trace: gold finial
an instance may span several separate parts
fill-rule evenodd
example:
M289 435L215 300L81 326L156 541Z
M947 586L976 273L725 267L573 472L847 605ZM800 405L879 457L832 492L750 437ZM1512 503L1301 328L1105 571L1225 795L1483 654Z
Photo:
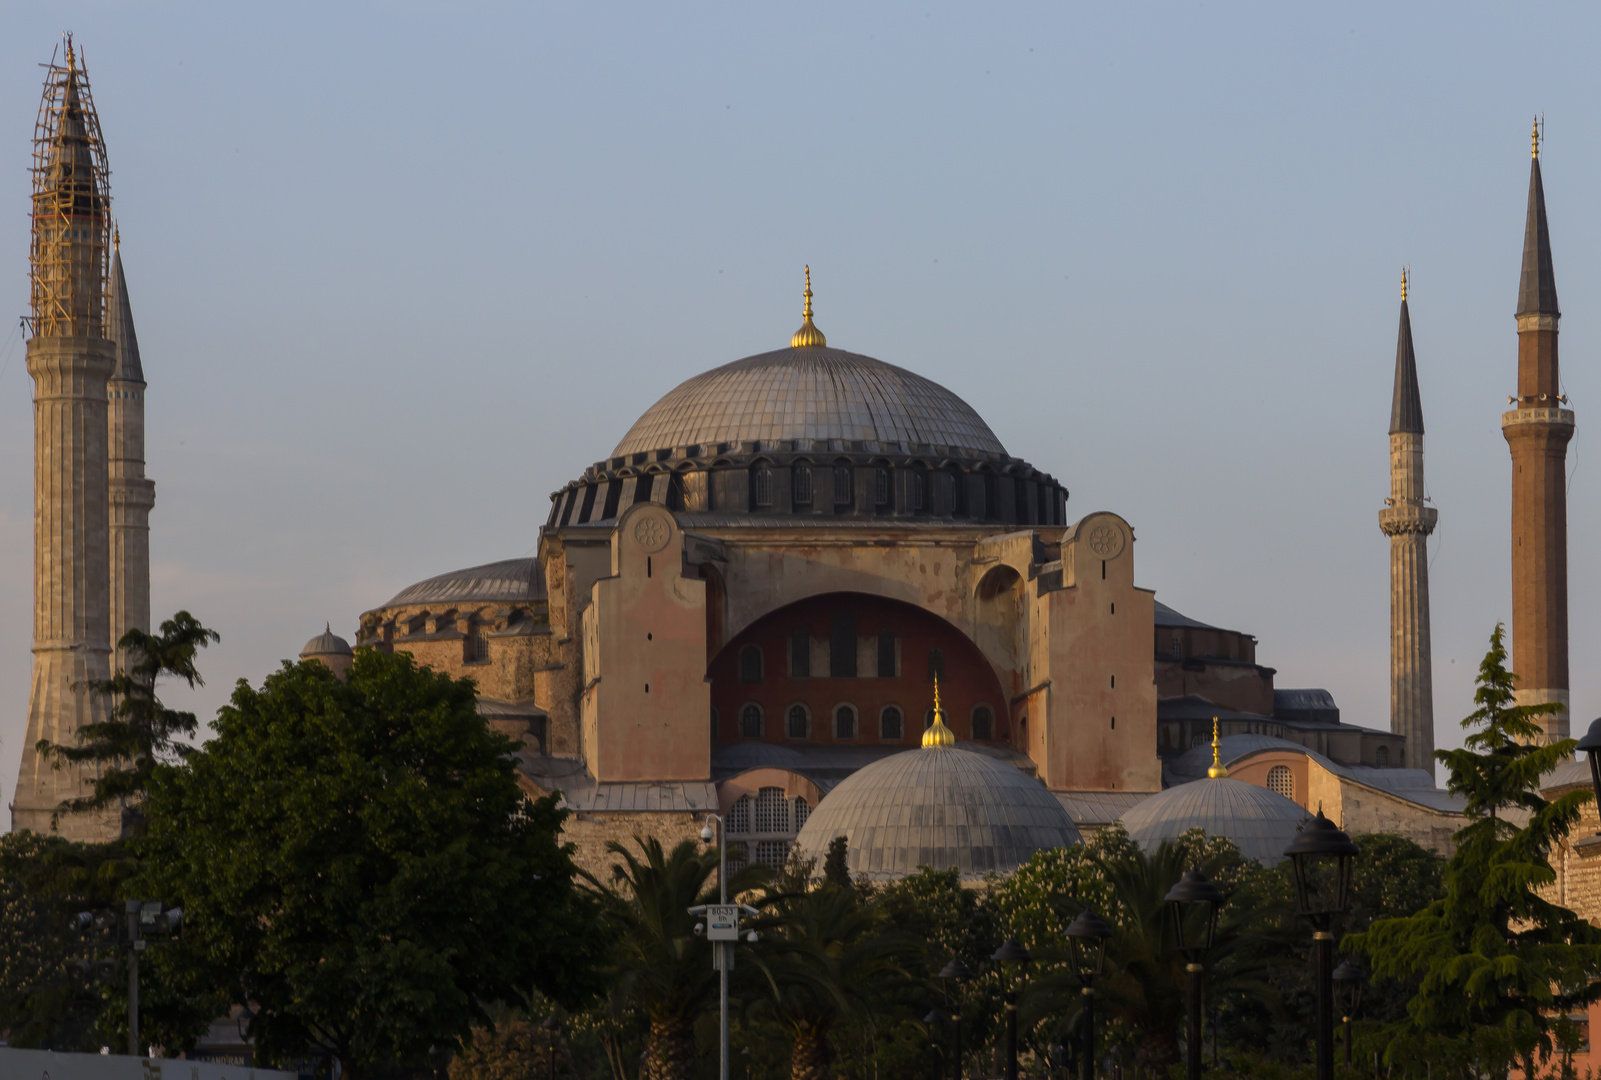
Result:
M74 52L73 41L71 33L66 33L66 65L71 72L74 66Z
M956 741L954 734L943 722L943 711L940 706L939 698L938 677L934 681L934 702L933 706L934 718L933 723L925 730L922 741L922 748L950 747L955 745Z
M113 236L114 250L120 252L120 226L114 222L113 229Z
M803 317L803 325L792 335L791 344L793 348L826 346L826 336L814 326L813 320L812 299L813 295L810 283L809 264L805 270L805 283Z
M1213 717L1213 737L1212 741L1213 759L1213 764L1208 770L1208 777L1215 779L1228 777L1228 770L1222 764L1220 758L1220 727L1218 717Z
M1533 121L1532 142L1532 158L1538 161L1539 155L1540 133L1540 126L1538 115Z
M1408 297L1409 268L1403 267L1401 274L1401 300L1405 303Z

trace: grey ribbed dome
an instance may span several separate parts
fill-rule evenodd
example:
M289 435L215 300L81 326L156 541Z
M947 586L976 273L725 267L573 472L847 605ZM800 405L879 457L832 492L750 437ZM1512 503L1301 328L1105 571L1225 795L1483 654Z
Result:
M543 581L536 558L518 558L455 571L430 578L407 587L385 604L384 608L432 603L499 602L507 603L526 602L543 594Z
M1308 815L1298 804L1264 787L1227 778L1205 778L1164 790L1130 808L1120 818L1132 838L1149 852L1165 840L1174 840L1193 828L1202 828L1208 835L1225 837L1234 842L1244 856L1272 866L1279 862Z
M968 879L992 872L1011 873L1036 851L1078 844L1082 839L1062 805L1043 785L1011 765L959 748L933 747L901 752L868 765L850 775L821 800L798 835L795 846L807 857L822 861L830 841L841 834L847 838L849 870L875 880L893 880L916 872L920 865L942 870L955 868Z
M331 632L331 625L321 634L309 640L299 654L302 659L314 657L338 655L353 656L353 651L347 640Z
M876 442L886 449L901 443L961 448L970 452L1006 455L1003 446L980 416L957 395L922 376L872 358L826 347L787 348L742 359L693 377L669 392L639 418L613 451L613 457L692 445L747 442L780 443L786 440L842 440Z

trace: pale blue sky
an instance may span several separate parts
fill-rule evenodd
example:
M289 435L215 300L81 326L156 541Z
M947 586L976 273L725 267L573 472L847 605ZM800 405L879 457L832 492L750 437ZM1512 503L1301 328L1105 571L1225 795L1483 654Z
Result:
M798 321L801 264L812 264L819 322L832 343L919 371L969 399L1009 449L1066 482L1074 514L1112 508L1136 526L1139 581L1186 615L1254 633L1281 686L1327 686L1353 723L1388 725L1387 544L1375 521L1387 489L1386 435L1401 265L1410 261L1431 490L1442 519L1433 544L1436 712L1445 744L1471 705L1471 676L1495 621L1509 617L1508 458L1498 419L1515 377L1515 301L1533 111L1548 116L1545 172L1564 334L1565 382L1580 425L1570 456L1573 696L1579 725L1601 710L1597 463L1588 432L1601 423L1598 14L1586 5L646 5L30 3L8 9L0 53L0 274L0 466L0 785L10 798L28 696L31 576L31 390L12 325L26 307L27 159L41 71L64 28L77 33L100 109L147 378L155 612L187 608L223 634L194 705L207 718L240 676L256 681L328 622L350 637L358 615L423 576L533 551L550 492L602 456L650 403L688 375L784 343Z

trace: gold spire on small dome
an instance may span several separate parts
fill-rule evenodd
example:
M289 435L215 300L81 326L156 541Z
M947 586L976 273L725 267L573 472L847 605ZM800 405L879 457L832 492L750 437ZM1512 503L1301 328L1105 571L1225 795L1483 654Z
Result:
M1540 119L1537 115L1533 121L1532 142L1532 158L1538 161L1539 155L1540 133Z
M1213 759L1213 764L1208 770L1208 777L1215 779L1228 777L1228 771L1220 759L1220 730L1219 719L1214 715L1213 722L1213 737L1212 741Z
M120 251L120 226L114 222L113 227L113 238L114 250Z
M826 346L826 336L813 324L812 299L813 295L810 283L809 264L805 269L805 282L803 316L803 325L792 335L791 348L814 347Z
M1403 267L1401 274L1401 299L1404 303L1408 298L1409 268Z
M934 701L933 705L934 717L933 723L925 730L922 740L922 748L932 748L953 747L956 742L955 734L943 723L944 713L940 706L939 698L938 677L934 681Z

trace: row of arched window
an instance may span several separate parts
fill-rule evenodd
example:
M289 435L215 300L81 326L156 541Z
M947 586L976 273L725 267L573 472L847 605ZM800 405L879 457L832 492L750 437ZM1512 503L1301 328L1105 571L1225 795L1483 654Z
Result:
M974 498L983 504L971 506L966 473L956 466L930 473L927 467L919 464L906 468L907 478L902 510L914 513L930 511L998 520L1001 515L1001 483L1011 482L1015 518L1027 519L1028 481L1022 476L1003 477L987 470L976 474L981 477L981 486ZM812 509L816 503L815 470L819 467L800 459L789 467L791 506ZM775 499L774 467L766 461L751 465L749 487L752 510L772 509ZM832 506L838 509L855 505L857 472L853 465L843 462L832 465ZM873 509L884 513L897 509L895 487L889 465L873 466ZM1040 483L1036 488L1035 521L1049 522L1053 495L1050 485ZM944 506L931 508L929 496L932 475L941 478Z
M812 709L805 704L797 702L788 706L783 714L784 737L791 740L810 740L814 735ZM860 717L858 708L852 703L839 703L833 707L831 718L833 740L854 740L860 736ZM897 705L885 705L878 712L878 740L890 742L901 741L906 737L905 712ZM748 739L762 739L766 732L766 711L759 703L749 702L741 707L739 722L739 736ZM991 741L994 737L994 712L988 705L982 703L972 707L969 717L971 738L976 741ZM710 718L714 738L720 735L720 717L714 707ZM931 707L924 713L924 730L933 725L934 711Z
M842 611L831 619L828 643L828 678L855 678L861 675L858 647L859 643L854 616ZM813 671L811 634L805 627L797 627L790 634L788 652L790 678L812 678L825 674ZM898 639L892 630L884 629L874 636L874 674L879 678L895 678L901 674ZM749 685L762 683L767 678L765 651L760 644L748 643L741 647L738 656L739 681ZM944 678L944 659L942 649L929 649L927 660L927 679Z
M744 794L731 806L726 817L726 830L733 849L730 853L730 868L735 869L752 861L780 869L787 857L793 838L804 825L812 808L803 797L787 798L782 787L762 787L755 798Z

